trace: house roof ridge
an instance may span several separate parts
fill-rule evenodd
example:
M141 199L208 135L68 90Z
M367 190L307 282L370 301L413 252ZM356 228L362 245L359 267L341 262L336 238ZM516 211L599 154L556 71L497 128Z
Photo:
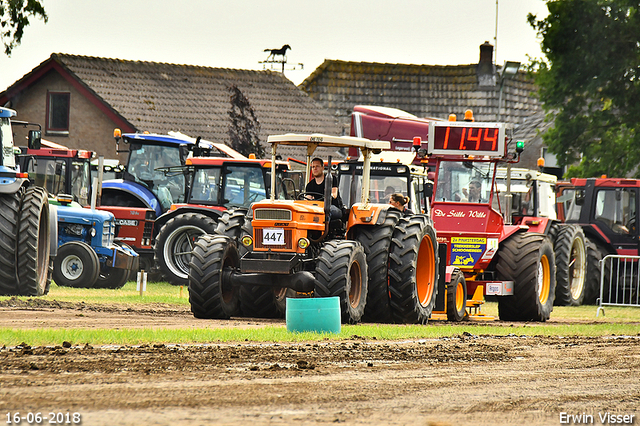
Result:
M151 66L159 65L184 68L195 69L221 70L237 72L255 73L262 74L282 74L271 70L254 70L238 68L222 67L217 67L201 65L187 64L183 64L159 61L134 60L118 58L93 56L91 55L83 55L63 53L52 53L51 58L57 58L64 63L65 58L85 60L119 63L135 64Z

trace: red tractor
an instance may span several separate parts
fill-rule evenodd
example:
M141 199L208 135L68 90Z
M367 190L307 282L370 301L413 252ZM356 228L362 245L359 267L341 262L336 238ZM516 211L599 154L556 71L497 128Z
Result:
M155 223L156 234L155 241L155 261L160 271L169 282L175 285L188 285L189 262L195 241L203 234L214 234L223 213L229 209L247 212L252 203L265 199L270 191L271 160L239 159L215 157L194 157L186 159L184 166L169 167L164 170L167 175L187 176L186 202L174 203L167 212L158 217ZM276 199L282 199L286 196L284 178L287 168L286 162L279 162L276 166Z
M497 296L500 319L544 321L548 319L553 308L556 284L556 264L553 243L546 233L550 220L526 220L514 225L509 219L511 211L504 208L512 203L505 193L498 191L496 180L498 164L517 162L518 154L508 152L508 130L504 123L479 123L471 121L460 122L418 118L398 110L375 107L355 107L352 119L352 135L396 142L397 150L406 150L411 142L423 163L433 168L435 181L431 212L441 248L441 258L446 258L446 267L438 286L447 293L441 292L434 313L445 313L450 320L460 320L479 310L485 296Z
M568 182L558 183L557 208L559 217L568 223L581 226L587 239L588 268L584 299L585 303L594 304L600 295L600 281L601 275L600 262L606 255L637 256L640 252L639 247L640 235L636 219L639 207L640 193L640 179L608 178L575 178ZM637 276L629 278L614 276L613 282L620 282L616 290L626 297L637 301L637 287L629 284L637 281ZM615 267L617 259L605 264L605 275L621 272ZM609 288L605 285L603 297L609 299ZM611 281L605 276L605 282Z

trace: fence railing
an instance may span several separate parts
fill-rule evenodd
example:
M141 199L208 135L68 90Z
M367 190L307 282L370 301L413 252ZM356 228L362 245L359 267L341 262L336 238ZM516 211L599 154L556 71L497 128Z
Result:
M602 259L600 267L601 272L600 279L600 295L598 301L597 317L602 310L604 315L604 306L623 306L640 307L640 256L607 255Z

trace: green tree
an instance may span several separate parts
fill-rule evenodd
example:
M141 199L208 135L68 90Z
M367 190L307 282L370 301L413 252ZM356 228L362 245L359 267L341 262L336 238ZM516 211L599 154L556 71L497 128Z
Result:
M32 17L43 19L46 24L48 17L40 0L0 0L0 31L5 50L5 55L10 56L13 49L20 44L24 32L24 28L29 25L29 19Z
M235 85L229 86L230 96L230 102L231 106L228 113L230 120L230 124L227 132L230 137L232 148L244 155L255 154L257 158L263 158L265 154L264 148L261 146L259 136L260 124L253 108L249 101L239 88Z
M541 46L546 59L535 59L531 64L536 73L536 82L539 87L539 95L549 119L555 124L544 137L544 141L556 156L561 166L570 166L567 175L589 177L605 174L612 176L640 175L640 82L640 2L628 0L551 0L546 2L550 15L539 21L536 16L529 14L528 21L542 39Z

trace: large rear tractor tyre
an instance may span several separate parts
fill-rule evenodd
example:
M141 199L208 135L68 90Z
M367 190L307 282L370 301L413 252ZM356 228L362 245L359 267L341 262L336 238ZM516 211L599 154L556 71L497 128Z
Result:
M393 234L389 257L389 276L390 304L394 320L401 323L422 324L427 322L435 305L437 289L438 273L437 241L435 232L429 218L424 215L415 215L400 219Z
M466 318L466 309L467 289L464 275L460 270L456 270L452 275L450 283L447 286L447 307L446 311L448 320L451 321L459 322Z
M194 317L206 319L226 319L239 314L238 292L224 277L225 273L239 266L239 254L235 242L226 236L214 235L203 235L195 243L189 269L189 300Z
M167 221L158 232L154 248L156 263L165 278L170 284L187 286L189 282L188 277L190 261L195 242L202 234L214 234L217 224L214 219L199 213L183 213Z
M20 294L26 296L39 296L44 295L48 282L51 278L49 267L51 250L50 241L50 229L48 195L44 188L32 186L26 189L22 202L19 218L17 255L17 275Z
M586 273L585 287L584 291L583 304L595 305L600 295L601 263L602 258L603 260L603 251L593 241L588 238L587 237L585 243L587 256Z
M59 286L81 288L93 288L98 278L100 271L100 265L98 257L94 250L86 243L78 241L71 241L59 247L57 256L54 261L53 270L53 280Z
M18 295L19 293L17 282L16 267L16 254L19 214L20 210L21 192L11 194L0 194L0 295Z
M555 240L554 249L556 261L556 288L554 304L558 306L578 306L582 304L585 294L585 286L587 267L587 257L584 232L580 226L574 225L562 225Z
M368 286L366 257L363 247L358 241L334 240L324 243L317 260L316 271L316 278L317 282L314 291L314 297L340 297L341 322L354 324L360 321L364 313L366 303Z
M123 287L129 279L131 274L131 271L127 269L116 268L110 267L102 267L94 288L114 289L118 289Z
M392 314L389 299L389 281L388 274L389 252L394 229L401 215L399 211L390 210L387 211L387 215L383 224L376 226L358 226L354 232L354 239L360 242L364 248L367 260L368 274L368 293L363 322L392 322Z
M555 295L555 257L551 241L542 234L519 232L502 242L498 252L497 271L499 280L514 282L513 296L498 296L498 309L500 319L508 321L544 321L548 320L553 309L553 303Z
M283 317L286 311L286 296L292 297L295 293L293 290L284 288L275 288L264 286L240 286L238 290L239 294L240 308L243 317L267 318L278 318ZM236 242L240 257L253 248L241 244L242 237L246 235L253 237L253 230L251 222L251 217L247 216L248 209L234 209L226 212L219 218L216 233L222 235L226 235Z

